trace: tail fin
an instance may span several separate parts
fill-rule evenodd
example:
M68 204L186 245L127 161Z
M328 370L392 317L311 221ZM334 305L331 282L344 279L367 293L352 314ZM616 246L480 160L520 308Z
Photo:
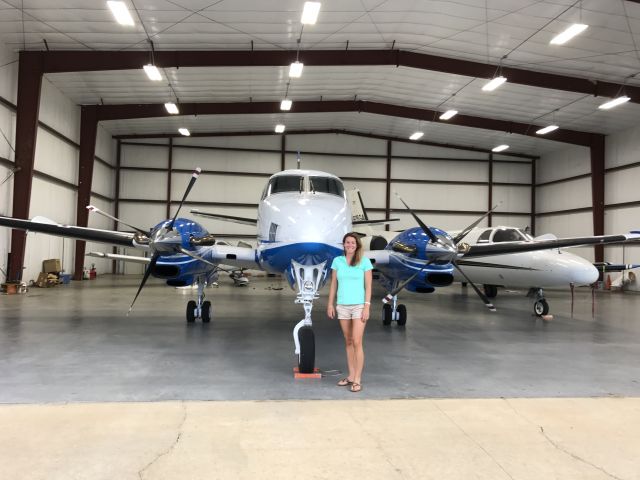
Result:
M360 192L357 188L348 191L348 198L350 203L352 215L352 222L358 222L367 221L369 220Z

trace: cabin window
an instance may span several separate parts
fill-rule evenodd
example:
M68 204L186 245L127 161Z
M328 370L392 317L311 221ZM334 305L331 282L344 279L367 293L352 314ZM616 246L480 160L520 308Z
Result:
M498 229L495 233L493 239L493 243L506 242L519 241L523 241L524 239L517 229Z
M323 193L327 193L332 194L339 196L344 196L344 188L341 182L336 178L330 177L310 176L310 188L311 192Z
M489 230L485 230L479 237L477 241L477 243L485 243L489 242L489 239L493 229L487 229Z
M303 181L304 177L296 175L283 175L274 177L270 180L267 192L267 196L273 194L288 192L299 192L304 190L304 185Z

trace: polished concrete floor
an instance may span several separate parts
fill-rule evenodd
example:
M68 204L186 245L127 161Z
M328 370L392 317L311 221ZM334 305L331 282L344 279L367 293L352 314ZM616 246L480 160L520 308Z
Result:
M294 380L291 329L302 314L287 286L277 279L254 279L248 288L233 287L227 279L207 293L215 305L213 323L186 325L184 308L193 291L171 289L155 281L145 289L131 317L125 315L140 278L103 276L96 280L0 298L0 478L28 480L97 479L326 479L364 477L370 479L640 479L640 315L640 295L597 292L594 317L590 290L578 290L572 319L569 292L557 290L546 294L556 318L547 323L531 315L531 301L521 292L501 292L496 300L498 313L486 312L471 290L455 286L432 295L403 295L411 317L405 328L382 326L377 308L365 335L366 365L362 393L354 394L334 385L345 365L339 325L325 317L326 299L318 300L314 317L318 366L326 375L320 380Z
M640 396L640 295L597 292L595 317L591 316L591 291L578 290L574 316L570 316L569 291L546 292L555 318L549 323L532 316L531 301L521 292L501 292L496 300L498 313L487 312L471 290L457 285L430 295L407 294L402 297L410 312L407 327L382 327L379 308L375 308L365 335L366 366L362 392L357 396L333 385L345 367L342 337L336 322L325 318L326 296L316 302L314 321L318 367L326 374L321 380L293 380L292 369L295 364L291 329L302 316L301 306L293 304L293 292L279 279L255 278L249 287L233 287L228 279L221 279L219 288L208 289L208 298L214 302L214 319L211 324L186 324L184 317L185 303L195 292L167 287L154 281L143 292L131 316L125 316L140 278L103 276L96 279L48 289L31 289L27 295L0 296L0 403L96 402L113 401L334 399L551 397Z

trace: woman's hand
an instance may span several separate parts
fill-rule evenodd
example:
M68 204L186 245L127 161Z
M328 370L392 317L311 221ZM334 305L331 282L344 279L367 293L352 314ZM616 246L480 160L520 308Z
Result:
M327 308L327 314L329 318L334 319L335 317L335 309L334 305L330 304L329 304Z
M370 304L365 304L364 306L362 315L361 320L363 323L367 321L370 317Z

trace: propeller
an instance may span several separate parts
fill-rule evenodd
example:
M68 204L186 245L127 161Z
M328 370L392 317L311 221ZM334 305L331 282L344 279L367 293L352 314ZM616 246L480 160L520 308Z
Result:
M190 181L187 187L182 199L174 216L170 223L167 227L167 230L172 230L175 222L182 207L187 197L201 172L201 168L197 167L193 173Z
M145 270L143 278L136 294L127 314L129 316L137 299L148 279L152 270L155 266L160 255L156 253L152 257L150 262L147 266Z
M102 211L93 205L89 205L85 208L90 212L99 214L105 217L115 221L121 223L146 236L148 233L148 231L145 231L137 227L131 225L114 216Z
M485 305L490 311L495 312L496 308L488 298L469 278L454 260L453 265L460 273L471 286L484 303Z
M493 207L480 217L474 222L468 226L454 237L453 241L456 245L473 229L485 218L501 205L502 201Z
M429 237L432 242L438 243L438 239L437 237L426 224L424 224L421 220L404 201L396 191L395 193L396 197L399 199L422 229Z
M433 262L430 261L414 274L406 280L397 286L382 299L382 302L386 304L392 301L393 297L397 295L407 285L421 273Z

